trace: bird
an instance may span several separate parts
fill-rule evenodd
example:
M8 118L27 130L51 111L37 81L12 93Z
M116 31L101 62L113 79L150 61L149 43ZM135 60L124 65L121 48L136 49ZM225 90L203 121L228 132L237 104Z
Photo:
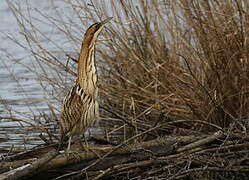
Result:
M61 137L61 142L68 138L68 144L67 151L70 151L71 141L72 137L78 135L84 134L85 131L90 127L94 125L99 118L98 90L97 82L98 80L97 71L95 63L95 47L98 36L107 22L109 22L112 18L111 16L103 21L92 24L85 32L81 47L80 53L78 61L77 73L77 77L74 84L63 100L62 107L61 116L59 120L60 125Z

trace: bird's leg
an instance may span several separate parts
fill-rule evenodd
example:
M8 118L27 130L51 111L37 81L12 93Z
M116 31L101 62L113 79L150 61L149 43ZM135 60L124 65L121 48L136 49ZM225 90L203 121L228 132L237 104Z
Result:
M67 150L67 155L69 155L77 159L77 158L80 159L81 159L81 155L78 149L77 144L77 139L78 138L74 139L74 142L72 146L72 150L71 151L71 146L72 136L69 137L69 138Z
M80 156L80 155L77 151L71 150L72 136L69 136L68 145L66 152L65 152L68 157L70 155L76 157L74 158L79 158Z
M71 142L72 136L69 136L68 145L67 150L68 154L70 152Z
M86 138L85 134L84 132L83 136L86 147L88 147L88 142Z
M88 151L89 148L87 147L89 147L88 144L85 134L84 132L83 135L82 134L84 141L84 143L81 143L84 150L87 151Z

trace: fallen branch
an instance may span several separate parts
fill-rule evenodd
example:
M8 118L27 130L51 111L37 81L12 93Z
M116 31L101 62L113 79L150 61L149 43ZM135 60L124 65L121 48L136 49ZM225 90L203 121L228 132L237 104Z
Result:
M145 174L153 176L154 173L157 177L167 178L178 178L187 176L187 174L193 174L197 171L205 172L206 171L210 172L223 167L219 164L223 164L224 172L232 171L233 167L237 167L240 172L247 173L249 168L248 164L249 158L246 153L249 143L243 139L243 144L241 139L234 141L233 140L240 137L231 136L221 131L219 131L211 135L193 136L166 137L155 139L150 141L130 144L126 141L118 145L100 145L96 146L90 145L86 149L76 143L72 146L75 152L67 155L63 153L59 154L55 151L48 153L43 157L36 160L33 158L20 160L21 156L12 156L12 158L6 158L7 161L1 162L2 169L8 169L12 160L15 164L15 158L19 159L20 168L16 165L14 170L6 172L0 176L3 179L13 179L23 177L28 178L45 177L49 177L48 171L53 169L53 173L57 173L56 180L69 178L74 179L83 179L81 178L96 179L120 177L126 174L133 175L135 178L137 174ZM28 152L32 155L37 154L40 149L42 153L46 148L38 148L33 152ZM242 144L230 144L234 142L239 142ZM28 157L26 153L23 157ZM227 145L223 142L229 142Z
M28 164L26 165L16 169L9 173L2 174L0 177L0 179L2 179L15 180L20 179L24 177L26 178L35 174L36 173L38 173L42 167L54 158L59 154L59 152L54 150L48 153L43 157L40 159L39 159L31 164Z
M224 135L225 134L221 131L219 131L210 136L205 138L192 143L187 145L183 147L178 149L177 152L182 152L188 150L193 149L197 147L199 147L206 144L218 139L218 138L222 138Z

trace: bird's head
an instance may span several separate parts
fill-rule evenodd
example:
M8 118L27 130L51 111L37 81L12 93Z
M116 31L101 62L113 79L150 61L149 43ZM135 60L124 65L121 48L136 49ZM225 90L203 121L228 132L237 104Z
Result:
M103 28L105 24L111 20L112 18L113 17L109 17L103 21L92 24L87 30L84 36L83 46L84 45L85 45L89 47L89 46L94 45L94 44L96 41L99 34Z

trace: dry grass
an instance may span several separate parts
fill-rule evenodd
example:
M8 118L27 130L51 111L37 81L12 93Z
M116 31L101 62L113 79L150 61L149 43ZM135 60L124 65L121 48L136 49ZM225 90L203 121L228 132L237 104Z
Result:
M82 38L82 34L89 24L86 22L94 22L109 16L113 16L114 20L106 26L106 31L102 33L102 40L98 43L97 54L97 63L99 76L100 98L102 110L102 124L110 134L118 130L123 131L124 138L134 136L146 131L150 132L148 136L143 134L141 140L174 133L215 131L219 129L229 129L234 131L247 133L248 125L249 88L248 33L249 29L248 10L249 4L243 1L200 1L194 0L161 2L139 0L141 1L110 1L105 4L98 1L87 3L76 1L60 1L69 6L74 15L74 19L57 19L37 11L57 28L58 32L63 33L66 42L71 44L75 52L79 52L80 43ZM37 75L55 89L52 97L56 97L58 104L69 88L74 78L69 75L75 75L75 62L64 57L69 54L56 42L52 42L55 46L56 51L60 51L64 58L58 59L54 51L41 44L39 37L47 38L33 22L32 18L26 15L9 0L9 5L16 16L27 42L26 50L31 52L37 63L37 68L42 69ZM54 74L51 78L45 68L52 68ZM62 14L59 10L55 9L55 13ZM66 78L69 83L64 83ZM82 24L76 24L76 20ZM28 31L28 27L32 28Z
M137 7L126 2L114 3L112 11L116 17L115 10L119 6L119 12L124 12L124 17L115 19L119 22L114 26L109 26L108 35L111 41L106 41L104 50L99 52L107 68L101 68L101 96L104 107L123 118L136 134L138 129L142 131L158 125L157 133L164 134L170 133L177 128L190 129L200 131L215 131L220 128L232 128L237 131L247 131L248 125L248 107L249 93L248 69L249 65L248 58L248 33L249 27L247 10L248 4L235 1L218 2L210 1L169 1L168 4L152 3L145 1L140 1ZM178 123L180 119L186 120ZM126 19L126 24L122 19Z
M97 47L97 62L99 78L101 113L102 119L101 124L105 131L107 138L118 132L122 135L123 142L142 141L172 134L181 135L192 134L197 135L222 130L228 134L216 148L220 150L226 142L230 133L236 134L241 140L234 142L232 137L231 144L248 143L249 89L249 44L248 40L249 28L249 4L245 1L228 0L224 1L214 1L210 0L160 1L137 0L117 1L111 0L104 4L103 1L91 1L87 4L83 1L50 1L50 7L58 7L57 2L61 3L73 14L66 16L57 8L53 11L57 16L48 15L37 9L36 12L54 27L56 33L61 33L64 38L63 42L71 47L69 51L60 44L61 42L51 41L47 34L41 31L36 23L40 21L19 8L20 3L16 4L8 0L9 5L13 12L20 26L20 30L26 39L25 43L16 42L29 52L34 60L35 67L29 68L44 87L52 87L52 93L48 92L48 100L55 99L54 104L49 106L53 115L52 121L59 117L59 104L73 82L76 74L77 56L71 54L78 54L84 30L92 23L110 16L115 17L105 28ZM236 151L231 159L226 155L222 158L215 152L206 156L200 168L190 169L190 164L195 157L199 163L198 156L190 157L184 155L182 161L173 161L167 160L165 166L156 167L151 176L157 176L161 171L167 175L171 174L172 179L184 177L188 174L198 174L199 170L212 172L212 163L216 164L217 159L222 161L226 159L229 163L235 161L239 166L248 160L247 156L240 162L236 161ZM180 163L179 171L175 172L173 167L177 167ZM48 44L52 44L54 48L52 49ZM205 160L211 160L208 165ZM25 7L29 7L28 0ZM45 40L50 43L41 43ZM219 168L213 170L219 172Z

